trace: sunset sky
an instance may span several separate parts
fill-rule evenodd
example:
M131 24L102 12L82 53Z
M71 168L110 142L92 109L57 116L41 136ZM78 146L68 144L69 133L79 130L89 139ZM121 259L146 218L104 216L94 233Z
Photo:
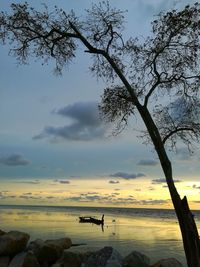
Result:
M142 139L138 137L141 123L139 118L130 121L129 125L124 132L116 136L112 136L113 125L106 125L99 117L97 106L106 84L92 76L89 71L90 57L81 46L72 64L64 69L62 77L58 77L53 74L53 61L43 67L40 62L30 57L28 65L18 66L15 58L9 56L9 46L0 45L0 121L1 125L0 134L0 204L61 205L115 206L161 208L171 208L171 203L163 174L156 155L151 145L142 144ZM151 27L150 23L160 11L183 7L187 4L197 2L190 0L110 0L111 5L127 11L125 36L147 36L151 34ZM185 147L179 144L176 154L168 152L173 163L174 178L181 197L187 194L192 208L199 209L200 205L200 153L199 145L191 156ZM41 3L46 3L51 11L56 4L67 12L73 9L77 15L84 16L84 10L90 7L92 2L100 2L95 0L27 0L30 5L41 10ZM22 1L0 0L0 11L9 11L11 2L22 3Z

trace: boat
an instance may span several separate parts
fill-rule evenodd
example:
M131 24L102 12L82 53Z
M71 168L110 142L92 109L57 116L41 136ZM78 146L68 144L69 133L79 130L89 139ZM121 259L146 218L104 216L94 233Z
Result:
M102 216L102 219L97 219L93 217L85 216L87 217L83 216L85 217L79 217L79 222L82 223L93 223L99 225L103 225L104 223L104 213Z

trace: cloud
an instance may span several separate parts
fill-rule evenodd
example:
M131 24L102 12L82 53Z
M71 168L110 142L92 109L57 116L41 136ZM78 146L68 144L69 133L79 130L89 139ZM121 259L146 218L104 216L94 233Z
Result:
M168 200L157 199L155 200L149 199L151 200L142 200L138 202L142 205L158 205L158 204L162 205L168 203Z
M158 163L158 161L149 159L147 160L140 160L138 163L138 165L147 166L156 166Z
M62 199L68 201L82 202L80 203L89 202L96 202L104 204L110 204L112 203L114 205L128 205L132 204L137 205L163 205L169 202L169 200L157 199L143 199L139 200L137 199L132 195L124 196L120 196L119 198L120 193L114 193L114 192L110 194L104 194L102 195L97 193L91 194L94 192L88 192L86 193L81 193L80 195L76 195L65 197Z
M31 180L29 181L17 181L17 183L30 184L38 184L41 182L38 180Z
M93 194L98 194L98 192L94 192L96 191L92 192L83 193L80 195L85 195L83 196Z
M117 196L121 194L119 193L114 192L113 194L112 192L112 196Z
M40 139L48 137L53 138L53 140L65 140L84 141L88 141L105 138L106 128L99 115L98 104L97 102L78 102L71 105L67 105L67 106L57 110L53 111L53 114L56 114L72 120L70 124L63 126L59 127L49 126L45 127L42 133L33 137L33 139Z
M133 174L122 172L118 172L114 174L111 174L108 176L113 177L127 179L127 180L131 179L135 179L140 177L144 177L147 176L143 173L131 173Z
M109 183L112 184L119 184L120 182L116 180L117 181L113 180L110 180Z
M82 194L79 196L74 196L65 198L65 200L69 201L84 202L96 201L100 201L104 198L101 196L96 194L92 195Z
M60 180L57 179L53 181L61 184L70 184L70 181L68 180Z
M20 194L19 198L28 200L29 199L38 200L39 199L43 199L42 196L34 195L27 195L26 193L21 195Z
M161 178L159 179L154 179L152 180L152 184L159 184L166 183L166 179L164 177L163 179ZM175 179L174 180L175 183L181 182L181 180Z
M10 156L6 157L1 157L0 160L0 164L6 165L9 166L24 166L30 164L30 161L26 160L28 159L23 158L23 156L19 154L11 154Z
M195 189L200 189L200 186L198 186L195 184L191 187Z

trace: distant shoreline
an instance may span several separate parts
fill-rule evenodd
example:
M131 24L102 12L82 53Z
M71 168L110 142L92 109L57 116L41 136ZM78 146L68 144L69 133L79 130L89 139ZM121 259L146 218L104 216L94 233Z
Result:
M160 208L145 208L141 207L141 208L130 207L126 207L106 206L73 206L65 205L67 206L53 205L39 205L21 204L0 204L0 207L33 207L41 207L64 208L85 208L100 209L104 209L102 208L109 209L125 209L146 210L161 210ZM175 209L166 208L162 208L162 210L170 211L172 211ZM199 210L196 211L199 211L200 209Z
M65 205L67 206L55 205L39 205L21 204L0 204L0 207L15 207L23 208L21 207L28 208L58 208L62 209L66 208L79 209L95 209L93 210L102 209L108 210L112 209L116 210L120 209L125 210L149 210L156 211L161 210L165 211L174 212L174 209L172 208L148 208L140 207L142 208L136 207L128 207L104 206L73 206ZM200 209L193 209L191 210L195 212L195 211L200 212Z

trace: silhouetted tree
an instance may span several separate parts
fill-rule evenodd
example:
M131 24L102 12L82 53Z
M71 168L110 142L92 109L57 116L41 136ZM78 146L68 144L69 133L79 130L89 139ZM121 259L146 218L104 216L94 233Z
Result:
M129 116L139 113L146 127L144 135L154 146L160 161L178 219L182 235L187 262L189 267L200 267L200 242L197 228L186 198L181 199L174 184L172 172L172 165L168 157L166 148L167 144L174 149L178 140L183 141L191 151L193 142L199 142L200 132L200 100L199 96L200 78L199 62L200 58L200 4L196 3L192 6L187 6L181 11L173 10L169 12L159 14L156 20L152 22L152 34L144 41L132 38L125 41L122 36L124 17L124 12L110 6L108 1L95 4L88 10L84 21L79 19L73 12L67 14L56 6L54 12L49 12L46 5L43 12L38 11L26 4L12 4L12 15L2 12L0 16L0 39L3 44L8 43L11 47L10 54L16 57L20 63L24 64L30 55L40 59L45 63L52 57L55 61L55 71L60 73L65 65L71 62L75 54L79 42L86 48L85 52L92 56L93 62L90 69L97 76L107 81L108 85L103 94L100 109L106 120L118 122L118 130L122 129L127 124Z

